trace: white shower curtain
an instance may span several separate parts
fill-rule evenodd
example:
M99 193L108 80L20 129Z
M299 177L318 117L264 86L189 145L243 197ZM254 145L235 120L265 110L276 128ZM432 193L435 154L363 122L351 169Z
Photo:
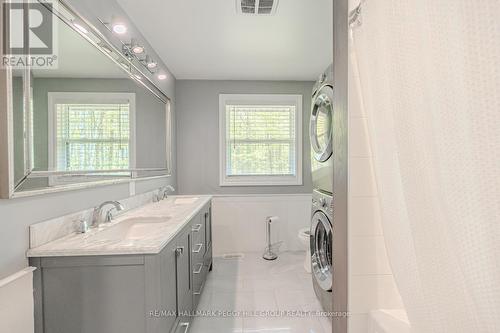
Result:
M401 294L414 332L423 333L500 333L500 0L367 0L362 6L362 25L352 28L354 52L351 64L358 67L364 110L368 119L387 250L395 278Z

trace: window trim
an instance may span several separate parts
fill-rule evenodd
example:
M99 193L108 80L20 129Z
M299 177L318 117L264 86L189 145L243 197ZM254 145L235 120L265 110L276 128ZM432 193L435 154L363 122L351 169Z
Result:
M303 146L302 125L303 112L302 109L302 95L294 94L219 94L219 184L221 187L232 186L298 186L303 185L303 172L302 168L303 164L302 153ZM226 166L227 155L226 132L226 104L255 105L293 105L296 107L295 128L296 137L295 144L296 157L295 166L296 174L291 176L272 175L252 176L228 176Z
M48 171L57 171L57 157L56 153L57 149L57 135L56 131L57 127L57 121L55 105L59 103L110 103L122 103L125 101L129 101L129 125L130 129L129 144L129 168L132 169L136 167L136 98L135 93L112 93L90 92L48 92ZM52 178L51 184L54 180Z

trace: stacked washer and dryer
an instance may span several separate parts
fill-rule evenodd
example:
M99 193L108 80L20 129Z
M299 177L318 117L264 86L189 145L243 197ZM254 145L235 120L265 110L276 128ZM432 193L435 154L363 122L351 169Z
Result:
M333 305L332 289L333 279L332 252L333 230L333 138L332 134L333 130L333 65L330 65L314 85L312 93L312 102L310 124L311 158L313 189L310 237L311 267L314 290L325 311L332 311Z

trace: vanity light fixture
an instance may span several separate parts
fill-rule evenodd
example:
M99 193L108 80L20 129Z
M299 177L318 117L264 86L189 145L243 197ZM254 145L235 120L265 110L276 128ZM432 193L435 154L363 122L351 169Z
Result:
M168 77L164 74L159 74L158 77L159 80L164 80Z
M77 23L73 23L73 26L79 31L85 34L88 34L89 32L85 27Z
M108 53L112 53L113 52L111 48L108 45L101 43L99 45L102 49Z
M125 34L127 32L127 28L126 25L120 22L118 22L113 24L112 29L115 33L120 34Z

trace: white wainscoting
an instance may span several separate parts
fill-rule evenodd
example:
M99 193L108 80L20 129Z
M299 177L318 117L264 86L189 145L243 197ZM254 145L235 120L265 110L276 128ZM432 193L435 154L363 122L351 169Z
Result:
M271 227L273 241L284 241L279 251L296 251L302 249L298 237L298 229L310 226L311 206L312 194L298 194L284 195L252 195L230 196L215 196L213 200L213 250L215 256L232 253L264 251L266 243L266 226L265 221L267 216L279 216L279 221Z

